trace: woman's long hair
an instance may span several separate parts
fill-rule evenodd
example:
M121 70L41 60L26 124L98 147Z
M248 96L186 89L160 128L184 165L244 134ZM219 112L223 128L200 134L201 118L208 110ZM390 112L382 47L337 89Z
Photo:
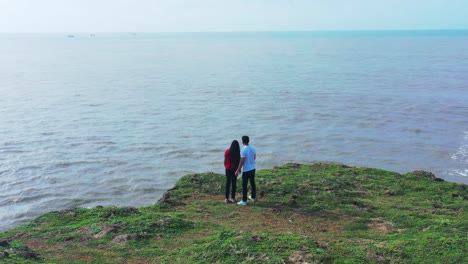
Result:
M231 144L230 149L229 155L230 159L237 169L238 164L239 166L240 158L240 148L239 143L237 140L233 140Z

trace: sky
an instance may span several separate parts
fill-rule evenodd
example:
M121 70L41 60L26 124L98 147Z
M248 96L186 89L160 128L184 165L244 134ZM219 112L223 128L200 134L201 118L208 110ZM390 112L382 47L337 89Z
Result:
M0 0L0 32L197 32L262 31L302 31L325 30L389 30L434 29L468 29L468 0Z

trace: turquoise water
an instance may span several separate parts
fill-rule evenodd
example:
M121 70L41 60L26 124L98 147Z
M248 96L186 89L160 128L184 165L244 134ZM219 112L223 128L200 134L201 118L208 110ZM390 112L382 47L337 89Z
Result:
M377 167L403 173L419 169L428 170L449 181L468 183L468 31L388 31L384 32L315 32L140 34L64 34L0 34L0 203L0 230L32 219L50 210L101 205L143 206L154 203L184 174L211 171L223 173L223 152L232 140L248 134L258 153L258 168L269 168L289 162L335 161L351 165Z

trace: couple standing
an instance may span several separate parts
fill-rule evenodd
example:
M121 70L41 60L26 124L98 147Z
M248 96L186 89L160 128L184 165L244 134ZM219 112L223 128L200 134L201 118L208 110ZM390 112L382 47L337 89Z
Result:
M248 198L254 202L256 201L255 167L256 153L255 148L249 144L249 136L242 136L243 147L240 151L238 140L234 140L229 149L226 150L224 154L224 163L226 171L226 178L225 201L226 203L231 202L236 202L235 200L237 177L242 169L242 193L243 195L242 200L237 203L239 205L247 205L247 187L249 180L251 187L251 196ZM229 193L231 193L231 199L229 199Z

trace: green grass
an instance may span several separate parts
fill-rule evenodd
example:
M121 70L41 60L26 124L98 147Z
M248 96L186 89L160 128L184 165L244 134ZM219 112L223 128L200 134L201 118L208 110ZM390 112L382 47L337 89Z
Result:
M296 263L442 263L468 263L468 190L466 185L439 181L431 173L417 172L403 174L370 168L357 168L334 164L319 164L310 165L288 164L271 169L258 171L256 177L259 202L243 207L224 203L224 175L208 173L186 175L154 205L139 208L125 207L98 207L89 209L79 208L47 213L28 224L0 233L0 241L7 241L7 245L0 246L0 263Z

